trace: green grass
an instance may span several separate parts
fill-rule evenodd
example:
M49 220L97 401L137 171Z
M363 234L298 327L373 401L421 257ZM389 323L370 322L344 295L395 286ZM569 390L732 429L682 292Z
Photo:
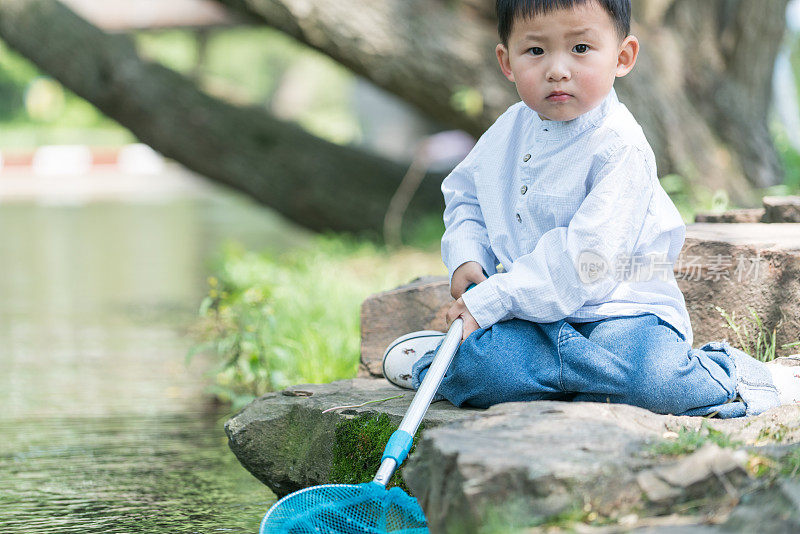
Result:
M694 452L707 443L714 443L721 447L729 448L741 446L742 444L723 432L711 428L705 420L703 420L699 429L692 429L683 427L678 430L676 439L671 440L667 440L657 443L650 449L653 454L673 456L688 454Z
M777 331L782 327L782 318L770 332L766 327L753 307L748 307L749 316L738 322L734 311L730 315L721 307L715 305L715 308L727 322L726 326L735 333L738 348L760 361L765 362L774 360L776 356L776 349ZM793 347L800 346L800 341L781 345L782 350Z
M774 457L762 455L755 452L751 453L747 466L749 473L756 477L773 479L783 477L795 480L800 474L800 445L790 449L788 453L783 455Z
M779 443L783 441L790 432L794 429L782 423L778 423L773 426L767 426L761 429L756 439L757 444L762 442Z
M218 363L212 372L214 382L211 391L221 399L237 407L264 393L299 383L323 383L356 376L360 352L360 305L369 294L394 288L418 276L429 274L446 274L437 252L423 252L412 249L402 249L390 252L375 244L340 236L320 236L311 247L277 255L247 252L232 244L224 250L209 282L209 290L199 309L201 318L196 334L200 341L191 354L201 351L213 354Z
M796 447L788 454L782 457L778 461L778 471L780 475L795 479L800 473L800 447Z

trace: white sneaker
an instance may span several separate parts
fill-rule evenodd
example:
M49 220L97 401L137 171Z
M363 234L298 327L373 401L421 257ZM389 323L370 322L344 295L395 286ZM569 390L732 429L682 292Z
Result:
M777 358L766 363L772 375L774 384L777 388L781 404L785 404L800 403L800 354Z
M431 330L424 330L410 333L395 339L386 350L383 357L383 374L389 382L406 389L414 389L412 383L412 366L429 351L434 351L447 334Z

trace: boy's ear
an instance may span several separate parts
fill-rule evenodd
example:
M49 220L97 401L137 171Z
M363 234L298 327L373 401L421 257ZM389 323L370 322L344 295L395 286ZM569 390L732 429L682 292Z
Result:
M506 47L501 43L496 46L496 54L502 71L505 77L511 82L515 82L514 75L511 69L510 62L510 56L508 51Z
M620 47L616 72L616 77L622 77L628 74L633 68L637 58L639 50L639 43L637 37L630 35L623 40Z

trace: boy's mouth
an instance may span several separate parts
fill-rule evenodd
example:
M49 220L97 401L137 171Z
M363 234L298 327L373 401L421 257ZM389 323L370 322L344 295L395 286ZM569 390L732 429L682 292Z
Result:
M555 91L550 94L546 99L550 101L554 101L558 102L567 101L572 96L562 91Z

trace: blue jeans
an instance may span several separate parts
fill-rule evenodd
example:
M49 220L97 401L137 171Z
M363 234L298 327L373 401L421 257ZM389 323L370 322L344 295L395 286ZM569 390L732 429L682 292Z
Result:
M650 313L581 323L562 321L547 323L535 323L519 319L511 319L474 332L461 344L437 392L456 406L488 407L503 402L541 400L563 400L623 403L642 407L657 413L700 416L713 415L725 418L755 415L780 404L768 367L725 342L711 342L694 350L670 324ZM429 352L412 367L413 387L418 388L434 356L434 352Z

